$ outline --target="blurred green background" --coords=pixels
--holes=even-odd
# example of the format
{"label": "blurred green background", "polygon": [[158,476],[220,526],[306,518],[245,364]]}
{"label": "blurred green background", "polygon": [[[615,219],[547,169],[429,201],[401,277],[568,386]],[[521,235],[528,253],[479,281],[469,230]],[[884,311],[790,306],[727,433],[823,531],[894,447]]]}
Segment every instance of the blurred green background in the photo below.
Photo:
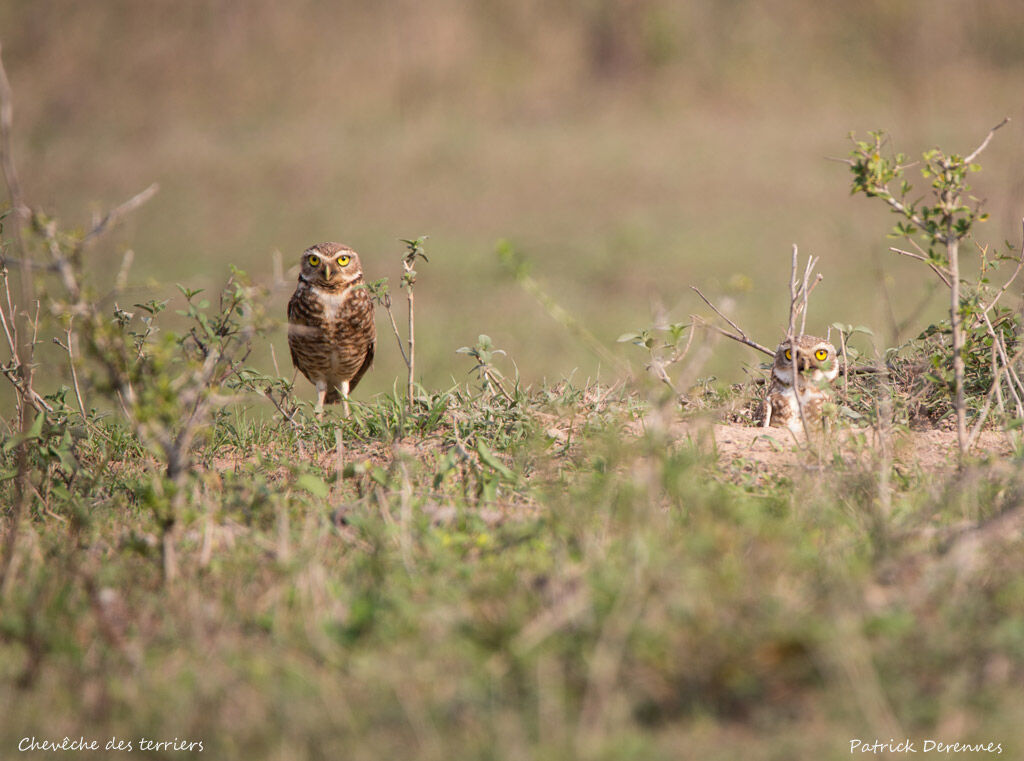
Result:
{"label": "blurred green background", "polygon": [[[362,253],[368,277],[398,279],[403,237],[431,235],[417,288],[418,367],[430,387],[464,379],[470,363],[454,350],[486,332],[515,359],[526,381],[597,374],[599,364],[505,275],[494,254],[495,240],[508,237],[533,263],[536,279],[613,350],[639,362],[637,349],[613,343],[619,334],[649,324],[659,304],[677,321],[705,310],[687,286],[735,301],[734,318],[759,340],[772,345],[785,328],[790,247],[819,256],[825,278],[812,300],[808,330],[821,333],[831,321],[870,325],[887,342],[886,290],[898,320],[912,311],[930,272],[886,252],[891,221],[880,205],[850,197],[847,168],[826,158],[847,155],[847,132],[886,127],[900,150],[913,154],[936,145],[965,154],[1004,116],[1014,117],[984,155],[975,187],[994,217],[981,231],[987,242],[1019,241],[1019,219],[1024,210],[1024,13],[1018,0],[823,3],[797,0],[509,0],[347,2],[148,2],[9,0],[0,6],[0,40],[15,96],[16,155],[29,201],[76,227],[155,181],[162,191],[92,255],[96,281],[111,279],[127,246],[136,252],[132,296],[172,298],[176,282],[215,290],[233,263],[269,285],[276,250],[289,268],[307,245],[324,240],[347,241]],[[381,314],[379,362],[366,390],[389,389],[403,367]],[[758,357],[743,347],[721,344],[706,372],[733,381]],[[290,287],[272,290],[271,311],[282,316]],[[284,332],[272,338],[288,374]],[[915,327],[943,309],[938,297]],[[254,360],[268,368],[269,350],[259,349]]]}

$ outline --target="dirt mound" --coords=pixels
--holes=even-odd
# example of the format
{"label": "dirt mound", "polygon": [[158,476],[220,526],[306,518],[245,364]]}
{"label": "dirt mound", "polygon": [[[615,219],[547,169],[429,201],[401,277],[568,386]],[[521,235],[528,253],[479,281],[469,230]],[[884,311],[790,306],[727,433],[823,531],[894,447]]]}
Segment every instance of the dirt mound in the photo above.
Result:
{"label": "dirt mound", "polygon": [[[844,430],[823,441],[807,446],[802,436],[798,438],[786,429],[754,427],[736,424],[715,424],[708,430],[721,461],[746,460],[771,468],[786,469],[818,458],[819,452],[824,461],[831,462],[837,454],[845,460],[875,457],[884,452],[887,443],[896,462],[930,471],[952,470],[957,460],[957,443],[955,431],[938,430],[914,431],[892,431],[888,442],[882,441],[876,432],[870,429]],[[971,454],[980,458],[1009,456],[1014,449],[1007,434],[996,431],[982,432]]]}

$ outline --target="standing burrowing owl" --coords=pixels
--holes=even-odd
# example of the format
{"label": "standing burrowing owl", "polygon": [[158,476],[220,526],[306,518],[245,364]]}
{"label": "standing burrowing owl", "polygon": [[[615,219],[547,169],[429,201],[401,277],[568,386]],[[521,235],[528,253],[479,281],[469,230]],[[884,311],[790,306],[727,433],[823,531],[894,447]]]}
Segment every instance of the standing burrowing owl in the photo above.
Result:
{"label": "standing burrowing owl", "polygon": [[340,243],[328,242],[315,245],[303,252],[297,287],[288,304],[288,338],[293,364],[317,389],[317,409],[321,411],[324,403],[344,402],[344,413],[348,414],[348,396],[372,364],[375,350],[375,331],[372,302],[365,286],[359,256],[354,250]]}
{"label": "standing burrowing owl", "polygon": [[[803,431],[800,406],[808,423],[821,420],[823,402],[831,397],[829,384],[837,377],[839,370],[835,348],[828,340],[808,335],[794,337],[792,346],[788,339],[780,344],[775,355],[770,386],[764,403],[762,426],[786,427],[795,433]],[[797,372],[794,384],[794,365]]]}

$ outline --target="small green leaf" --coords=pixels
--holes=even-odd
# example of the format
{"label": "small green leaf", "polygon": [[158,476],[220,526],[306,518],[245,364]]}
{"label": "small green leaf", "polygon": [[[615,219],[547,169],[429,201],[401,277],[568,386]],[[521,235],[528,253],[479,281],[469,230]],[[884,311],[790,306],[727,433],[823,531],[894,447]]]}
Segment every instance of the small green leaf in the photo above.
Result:
{"label": "small green leaf", "polygon": [[378,484],[384,487],[389,487],[389,482],[388,476],[385,470],[378,466],[374,466],[369,471],[369,477]]}
{"label": "small green leaf", "polygon": [[481,439],[477,439],[476,448],[477,453],[483,463],[507,479],[513,481],[517,480],[515,474],[504,465],[490,449],[485,445]]}
{"label": "small green leaf", "polygon": [[315,496],[323,498],[327,496],[329,492],[328,486],[322,479],[315,475],[308,473],[299,475],[295,482],[296,487],[304,490]]}
{"label": "small green leaf", "polygon": [[43,424],[45,420],[45,412],[40,412],[36,417],[30,429],[25,435],[26,440],[36,439],[41,436]]}

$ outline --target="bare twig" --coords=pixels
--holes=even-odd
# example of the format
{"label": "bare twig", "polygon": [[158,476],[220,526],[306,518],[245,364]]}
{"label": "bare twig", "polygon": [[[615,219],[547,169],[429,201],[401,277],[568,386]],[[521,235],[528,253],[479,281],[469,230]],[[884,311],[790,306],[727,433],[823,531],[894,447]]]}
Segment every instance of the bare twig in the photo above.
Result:
{"label": "bare twig", "polygon": [[128,249],[123,253],[122,262],[115,280],[114,290],[111,295],[120,294],[127,286],[128,275],[134,260],[134,250]]}
{"label": "bare twig", "polygon": [[801,334],[806,333],[806,321],[808,310],[808,304],[809,296],[817,286],[824,278],[820,273],[816,275],[814,282],[809,284],[805,276],[803,287],[803,308],[801,314]]}
{"label": "bare twig", "polygon": [[699,289],[692,285],[691,288],[716,314],[737,331],[740,335],[745,337],[744,331],[734,322],[705,297],[703,293]]}
{"label": "bare twig", "polygon": [[[795,335],[803,335],[805,330],[809,296],[814,289],[823,278],[819,273],[812,284],[810,279],[818,260],[815,256],[809,257],[802,278],[798,279],[798,246],[794,243],[792,249],[790,286],[790,306],[787,336],[791,338]],[[796,333],[796,324],[797,318],[801,318],[801,327],[799,333]]]}
{"label": "bare twig", "polygon": [[841,350],[843,358],[843,363],[844,371],[843,375],[844,379],[844,396],[848,396],[849,372],[849,363],[847,351],[847,340],[846,331],[840,330],[840,334]]}
{"label": "bare twig", "polygon": [[787,331],[787,336],[791,337],[795,329],[796,306],[798,294],[797,291],[796,272],[798,263],[798,247],[794,243],[792,247],[791,274],[789,285],[790,297],[790,304],[789,317]]}
{"label": "bare twig", "polygon": [[154,183],[149,186],[118,206],[108,211],[106,215],[90,229],[88,233],[78,242],[73,250],[71,258],[76,259],[85,248],[110,228],[115,225],[124,217],[137,209],[153,197],[159,191],[159,183]]}
{"label": "bare twig", "polygon": [[88,419],[86,413],[78,379],[73,350],[73,335],[72,331],[73,321],[73,316],[72,316],[65,334],[66,344],[61,342],[59,338],[55,337],[52,339],[54,343],[64,349],[68,353],[70,371],[77,402],[82,416],[83,422],[88,425]]}
{"label": "bare twig", "polygon": [[691,316],[691,323],[689,333],[685,345],[681,351],[677,350],[669,359],[663,359],[652,352],[652,361],[648,364],[646,369],[653,373],[657,378],[666,384],[676,397],[682,397],[676,386],[671,379],[665,368],[681,361],[689,354],[696,332],[698,318]]}
{"label": "bare twig", "polygon": [[968,445],[966,426],[966,405],[964,385],[965,366],[963,356],[964,337],[960,307],[959,242],[959,237],[946,236],[947,257],[950,267],[950,320],[951,326],[954,381],[954,404],[956,416],[958,445],[961,457],[966,453]]}
{"label": "bare twig", "polygon": [[775,352],[768,348],[744,336],[731,333],[709,322],[697,315],[691,315],[695,325],[704,328],[712,330],[726,337],[750,347],[763,353],[774,358]]}
{"label": "bare twig", "polygon": [[281,376],[276,354],[273,343],[272,342],[269,344],[272,361],[275,372],[275,377],[279,378],[283,376]]}
{"label": "bare twig", "polygon": [[500,380],[490,368],[484,366],[483,371],[485,377],[495,384],[503,397],[508,401],[514,405],[515,400],[504,387]]}
{"label": "bare twig", "polygon": [[992,139],[996,131],[1010,122],[1010,117],[1005,117],[1001,122],[991,129],[986,137],[976,149],[963,160],[963,164],[969,164],[973,162],[988,145]]}
{"label": "bare twig", "polygon": [[795,398],[802,427],[807,441],[810,442],[810,430],[804,408],[801,385],[802,378],[797,367],[797,354],[795,342],[795,328],[797,316],[801,317],[800,335],[805,334],[806,317],[810,292],[821,279],[820,274],[812,286],[809,281],[817,260],[814,256],[808,257],[802,279],[799,283],[797,278],[798,262],[798,248],[795,243],[792,248],[790,291],[791,296],[787,337],[791,350],[791,369]]}
{"label": "bare twig", "polygon": [[750,339],[742,329],[719,309],[695,286],[691,286],[692,290],[721,318],[735,330],[735,334],[729,332],[710,323],[698,316],[692,315],[695,327],[697,326],[714,330],[718,332],[724,336],[762,352],[767,355],[774,357],[774,351]]}
{"label": "bare twig", "polygon": [[14,257],[7,257],[3,259],[3,264],[7,266],[20,268],[27,267],[31,270],[37,272],[58,272],[55,265],[38,262],[31,260],[25,260]]}
{"label": "bare twig", "polygon": [[401,334],[397,326],[392,309],[391,297],[389,292],[385,292],[380,300],[381,305],[383,306],[389,318],[403,361],[407,368],[409,367],[409,361]]}
{"label": "bare twig", "polygon": [[408,316],[408,336],[407,334],[408,356],[407,404],[411,408],[413,403],[414,393],[415,365],[415,331],[414,308],[414,297],[413,282],[410,280],[407,292]]}
{"label": "bare twig", "polygon": [[951,280],[951,273],[946,269],[941,267],[927,257],[922,255],[911,252],[894,247],[890,247],[889,250],[895,253],[909,257],[926,263],[947,287],[952,287]]}
{"label": "bare twig", "polygon": [[[0,164],[12,209],[15,215],[15,223],[12,231],[18,252],[24,256],[24,246],[20,228],[21,222],[18,218],[27,218],[29,213],[23,202],[23,197],[12,151],[13,117],[13,98],[10,85],[2,59],[2,45],[0,45]],[[0,251],[0,260],[3,255]]]}

